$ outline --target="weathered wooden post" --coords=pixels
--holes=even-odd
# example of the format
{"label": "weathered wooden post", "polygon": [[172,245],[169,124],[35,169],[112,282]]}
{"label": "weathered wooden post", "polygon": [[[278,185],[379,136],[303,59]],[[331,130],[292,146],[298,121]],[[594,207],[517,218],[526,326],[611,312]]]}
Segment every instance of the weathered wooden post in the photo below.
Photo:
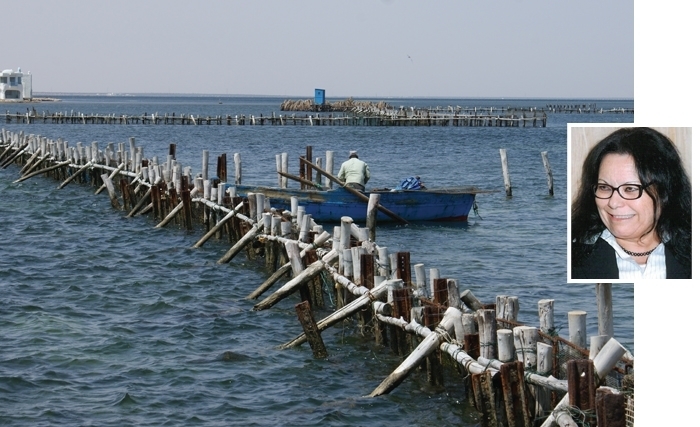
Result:
{"label": "weathered wooden post", "polygon": [[573,310],[568,313],[569,329],[569,341],[582,348],[586,348],[587,335],[586,332],[586,318],[587,314],[585,311]]}
{"label": "weathered wooden post", "polygon": [[397,270],[398,276],[408,287],[412,283],[411,280],[410,252],[397,252]]}
{"label": "weathered wooden post", "polygon": [[524,371],[523,364],[519,360],[514,362],[504,363],[500,368],[503,401],[507,423],[508,427],[529,427],[532,425],[531,418],[528,411],[524,381]]}
{"label": "weathered wooden post", "polygon": [[477,312],[477,319],[479,327],[480,349],[480,356],[490,359],[494,359],[497,357],[496,352],[497,341],[496,314],[494,309],[482,309]]}
{"label": "weathered wooden post", "polygon": [[111,202],[113,208],[121,210],[121,207],[116,194],[114,186],[109,174],[104,174],[100,175],[108,192]]}
{"label": "weathered wooden post", "polygon": [[547,151],[542,151],[541,154],[545,171],[547,178],[549,192],[550,196],[553,196],[554,191],[553,190],[553,176],[548,158]]}
{"label": "weathered wooden post", "polygon": [[474,311],[477,311],[484,308],[484,305],[475,297],[471,291],[467,289],[460,294],[460,299],[464,302],[467,307]]}
{"label": "weathered wooden post", "polygon": [[459,314],[458,310],[450,307],[446,311],[446,313],[439,325],[427,336],[422,341],[410,355],[368,396],[373,397],[379,396],[388,393],[400,384],[417,365],[426,357],[437,349],[445,334],[449,334],[453,328],[454,316],[447,315],[447,312],[454,311]]}
{"label": "weathered wooden post", "polygon": [[366,225],[369,230],[369,239],[374,242],[376,239],[376,221],[377,209],[379,204],[380,198],[380,194],[376,193],[371,193],[369,197],[369,201],[367,206]]}
{"label": "weathered wooden post", "polygon": [[[569,405],[576,407],[584,412],[593,410],[595,406],[595,395],[597,386],[593,361],[589,359],[578,359],[567,361],[567,381],[568,387]],[[585,422],[590,423],[589,416]]]}
{"label": "weathered wooden post", "polygon": [[433,280],[433,302],[441,306],[448,306],[448,297],[447,278],[438,278]]}
{"label": "weathered wooden post", "polygon": [[625,395],[606,387],[601,387],[596,390],[595,403],[597,427],[625,427],[626,423],[625,413],[626,409]]}
{"label": "weathered wooden post", "polygon": [[[334,151],[326,151],[326,164],[325,171],[330,175],[334,175]],[[324,184],[326,188],[332,188],[333,181],[326,175],[324,178]]]}
{"label": "weathered wooden post", "polygon": [[517,296],[498,295],[496,298],[496,318],[502,319],[513,322],[517,322],[518,318],[519,308],[519,300]]}
{"label": "weathered wooden post", "polygon": [[472,374],[472,391],[476,408],[479,414],[480,426],[485,427],[499,427],[503,425],[498,420],[496,405],[496,391],[493,386],[492,374],[488,370],[482,373]]}
{"label": "weathered wooden post", "polygon": [[416,280],[414,286],[414,294],[416,298],[424,297],[428,297],[428,292],[426,286],[426,276],[425,267],[423,263],[418,263],[414,265],[414,269]]}
{"label": "weathered wooden post", "polygon": [[[282,161],[281,154],[277,154],[275,155],[276,165],[276,171],[278,172],[282,172]],[[285,178],[282,174],[278,173],[278,186],[281,188],[287,188],[283,186],[283,179]]]}
{"label": "weathered wooden post", "polygon": [[209,150],[203,150],[202,155],[202,179],[206,181],[207,180],[209,179],[208,175],[209,155]]}
{"label": "weathered wooden post", "polygon": [[[543,342],[537,342],[537,374],[548,378],[552,373],[552,369],[554,361],[553,354],[553,347],[550,345]],[[542,387],[537,387],[536,389],[534,407],[535,405],[535,410],[534,417],[539,418],[551,410],[551,395],[550,391]]]}
{"label": "weathered wooden post", "polygon": [[242,176],[241,167],[241,155],[238,153],[233,153],[233,164],[236,170],[235,171],[236,177],[235,184],[237,185],[241,185],[241,174]]}
{"label": "weathered wooden post", "polygon": [[605,335],[599,335],[597,336],[591,336],[590,338],[589,359],[593,359],[604,346],[610,338],[609,336]]}
{"label": "weathered wooden post", "polygon": [[596,286],[596,296],[598,312],[598,335],[614,336],[613,316],[612,299],[612,283],[598,283]]}
{"label": "weathered wooden post", "polygon": [[538,309],[540,324],[540,331],[548,335],[554,335],[555,330],[553,317],[554,317],[553,311],[554,299],[543,299],[538,301]]}
{"label": "weathered wooden post", "polygon": [[288,184],[288,178],[284,175],[288,173],[288,153],[285,152],[280,155],[281,160],[280,169],[284,174],[281,174],[281,180],[280,187],[283,188],[287,188]]}
{"label": "weathered wooden post", "polygon": [[516,354],[519,361],[523,362],[526,370],[534,369],[537,365],[537,343],[539,339],[537,328],[529,326],[516,326],[513,330]]}
{"label": "weathered wooden post", "polygon": [[308,301],[303,301],[303,302],[295,305],[297,316],[304,330],[304,332],[312,350],[315,358],[325,358],[329,356],[315,321]]}
{"label": "weathered wooden post", "polygon": [[[624,354],[626,350],[620,343],[612,337],[605,346],[601,350],[593,361],[595,372],[594,378],[604,378],[609,373]],[[564,422],[570,422],[570,417],[565,409],[569,406],[569,396],[568,392],[557,405],[540,427],[551,427],[555,424],[562,426],[567,424],[561,424]],[[570,425],[574,427],[575,423]]]}
{"label": "weathered wooden post", "polygon": [[512,329],[497,329],[498,360],[505,362],[511,362],[515,360],[515,349],[513,333]]}
{"label": "weathered wooden post", "polygon": [[504,182],[506,194],[508,197],[512,196],[511,182],[508,169],[508,165],[506,149],[500,149],[500,153]]}

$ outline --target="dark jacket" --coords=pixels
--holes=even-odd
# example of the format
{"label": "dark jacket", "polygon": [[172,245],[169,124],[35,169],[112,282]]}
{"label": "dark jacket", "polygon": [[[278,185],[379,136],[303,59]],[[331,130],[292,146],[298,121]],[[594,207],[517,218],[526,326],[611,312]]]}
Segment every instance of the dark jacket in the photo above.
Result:
{"label": "dark jacket", "polygon": [[[619,279],[619,273],[616,260],[615,250],[603,238],[598,238],[593,247],[592,251],[589,256],[581,260],[572,260],[572,279]],[[665,252],[665,259],[667,279],[691,279],[691,266],[687,266],[680,264],[670,248],[666,245]]]}

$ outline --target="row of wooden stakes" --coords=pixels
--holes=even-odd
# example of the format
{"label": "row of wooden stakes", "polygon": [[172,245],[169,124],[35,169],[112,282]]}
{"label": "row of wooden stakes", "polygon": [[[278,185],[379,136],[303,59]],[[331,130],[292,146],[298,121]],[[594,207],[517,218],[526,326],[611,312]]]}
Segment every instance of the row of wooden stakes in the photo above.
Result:
{"label": "row of wooden stakes", "polygon": [[[303,332],[279,347],[290,348],[309,342],[316,358],[327,355],[320,332],[347,319],[355,319],[363,332],[373,331],[376,341],[387,344],[405,360],[367,396],[372,397],[388,394],[415,370],[426,370],[429,381],[439,385],[444,365],[452,367],[466,382],[469,398],[480,415],[482,426],[573,426],[581,413],[586,424],[595,419],[600,427],[622,425],[633,406],[633,375],[625,375],[633,366],[632,356],[612,335],[611,284],[598,284],[599,314],[599,335],[590,339],[591,349],[586,351],[585,312],[569,312],[569,340],[554,334],[553,299],[539,300],[540,328],[520,324],[517,319],[520,306],[516,296],[497,296],[495,304],[484,304],[469,290],[460,291],[458,279],[440,277],[439,270],[411,263],[409,252],[391,253],[368,238],[370,230],[358,226],[347,216],[329,234],[298,206],[295,211],[273,209],[263,194],[250,194],[242,197],[218,177],[208,180],[206,168],[195,178],[175,160],[175,146],[171,146],[167,161],[161,165],[156,158],[144,160],[142,148],[131,137],[128,148],[120,143],[118,149],[99,150],[96,144],[69,148],[66,142],[2,130],[0,145],[0,166],[21,165],[19,182],[43,174],[61,181],[60,188],[75,180],[98,187],[96,194],[107,189],[113,206],[134,216],[152,213],[160,228],[174,221],[191,230],[196,217],[207,232],[192,246],[200,247],[214,236],[233,244],[217,262],[226,264],[241,252],[264,261],[272,275],[247,297],[255,301],[280,281],[284,283],[252,306],[255,311],[269,309],[293,294],[300,294],[303,302],[295,306]],[[334,295],[335,311],[317,322],[313,317],[325,305],[324,294]],[[322,290],[330,282],[333,290]]]}
{"label": "row of wooden stakes", "polygon": [[11,113],[7,111],[4,116],[5,123],[43,124],[73,124],[174,125],[271,125],[292,126],[296,125],[321,126],[455,126],[478,127],[546,127],[547,118],[545,112],[538,112],[500,115],[486,114],[457,114],[453,113],[404,115],[386,115],[368,111],[359,111],[351,114],[345,113],[337,115],[331,114],[326,115],[316,114],[312,115],[278,114],[273,113],[269,116],[257,115],[227,115],[203,116],[191,114],[169,115],[160,115],[156,113],[138,115],[86,113],[72,112],[37,113],[32,111]]}

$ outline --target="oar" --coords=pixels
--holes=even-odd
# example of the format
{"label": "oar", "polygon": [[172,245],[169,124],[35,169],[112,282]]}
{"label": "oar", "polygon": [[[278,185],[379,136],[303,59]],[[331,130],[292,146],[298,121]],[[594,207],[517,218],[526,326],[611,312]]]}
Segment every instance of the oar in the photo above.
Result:
{"label": "oar", "polygon": [[[333,175],[320,168],[311,162],[300,156],[300,160],[304,163],[310,166],[317,171],[334,182],[342,186],[346,190],[355,195],[366,203],[370,199],[359,191],[353,188],[345,186],[345,182],[337,178]],[[385,214],[395,220],[404,224],[408,224],[408,221],[407,221],[393,212],[383,206],[384,205],[379,204],[378,209]]]}
{"label": "oar", "polygon": [[319,185],[314,182],[305,179],[280,171],[278,171],[278,175],[279,174],[290,179],[297,181],[308,186],[310,186],[314,188],[319,188]]}

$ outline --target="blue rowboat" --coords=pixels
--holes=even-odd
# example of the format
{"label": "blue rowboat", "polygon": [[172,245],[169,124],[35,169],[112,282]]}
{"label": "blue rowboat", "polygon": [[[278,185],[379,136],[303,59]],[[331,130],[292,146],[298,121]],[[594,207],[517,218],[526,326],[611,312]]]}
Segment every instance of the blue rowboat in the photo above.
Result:
{"label": "blue rowboat", "polygon": [[[376,189],[361,193],[366,196],[375,193],[380,195],[379,203],[388,210],[409,222],[428,221],[467,221],[469,213],[473,206],[476,194],[482,191],[474,187],[452,187],[436,189],[409,190]],[[297,197],[298,205],[304,207],[306,213],[311,215],[315,222],[326,222],[339,221],[341,217],[347,216],[358,222],[365,222],[367,214],[367,202],[343,187],[324,190],[305,190],[243,185],[236,185],[236,194],[243,196],[252,193],[261,193],[270,199],[271,208],[291,210],[291,197]],[[376,222],[396,222],[396,220],[378,209],[376,218]]]}

